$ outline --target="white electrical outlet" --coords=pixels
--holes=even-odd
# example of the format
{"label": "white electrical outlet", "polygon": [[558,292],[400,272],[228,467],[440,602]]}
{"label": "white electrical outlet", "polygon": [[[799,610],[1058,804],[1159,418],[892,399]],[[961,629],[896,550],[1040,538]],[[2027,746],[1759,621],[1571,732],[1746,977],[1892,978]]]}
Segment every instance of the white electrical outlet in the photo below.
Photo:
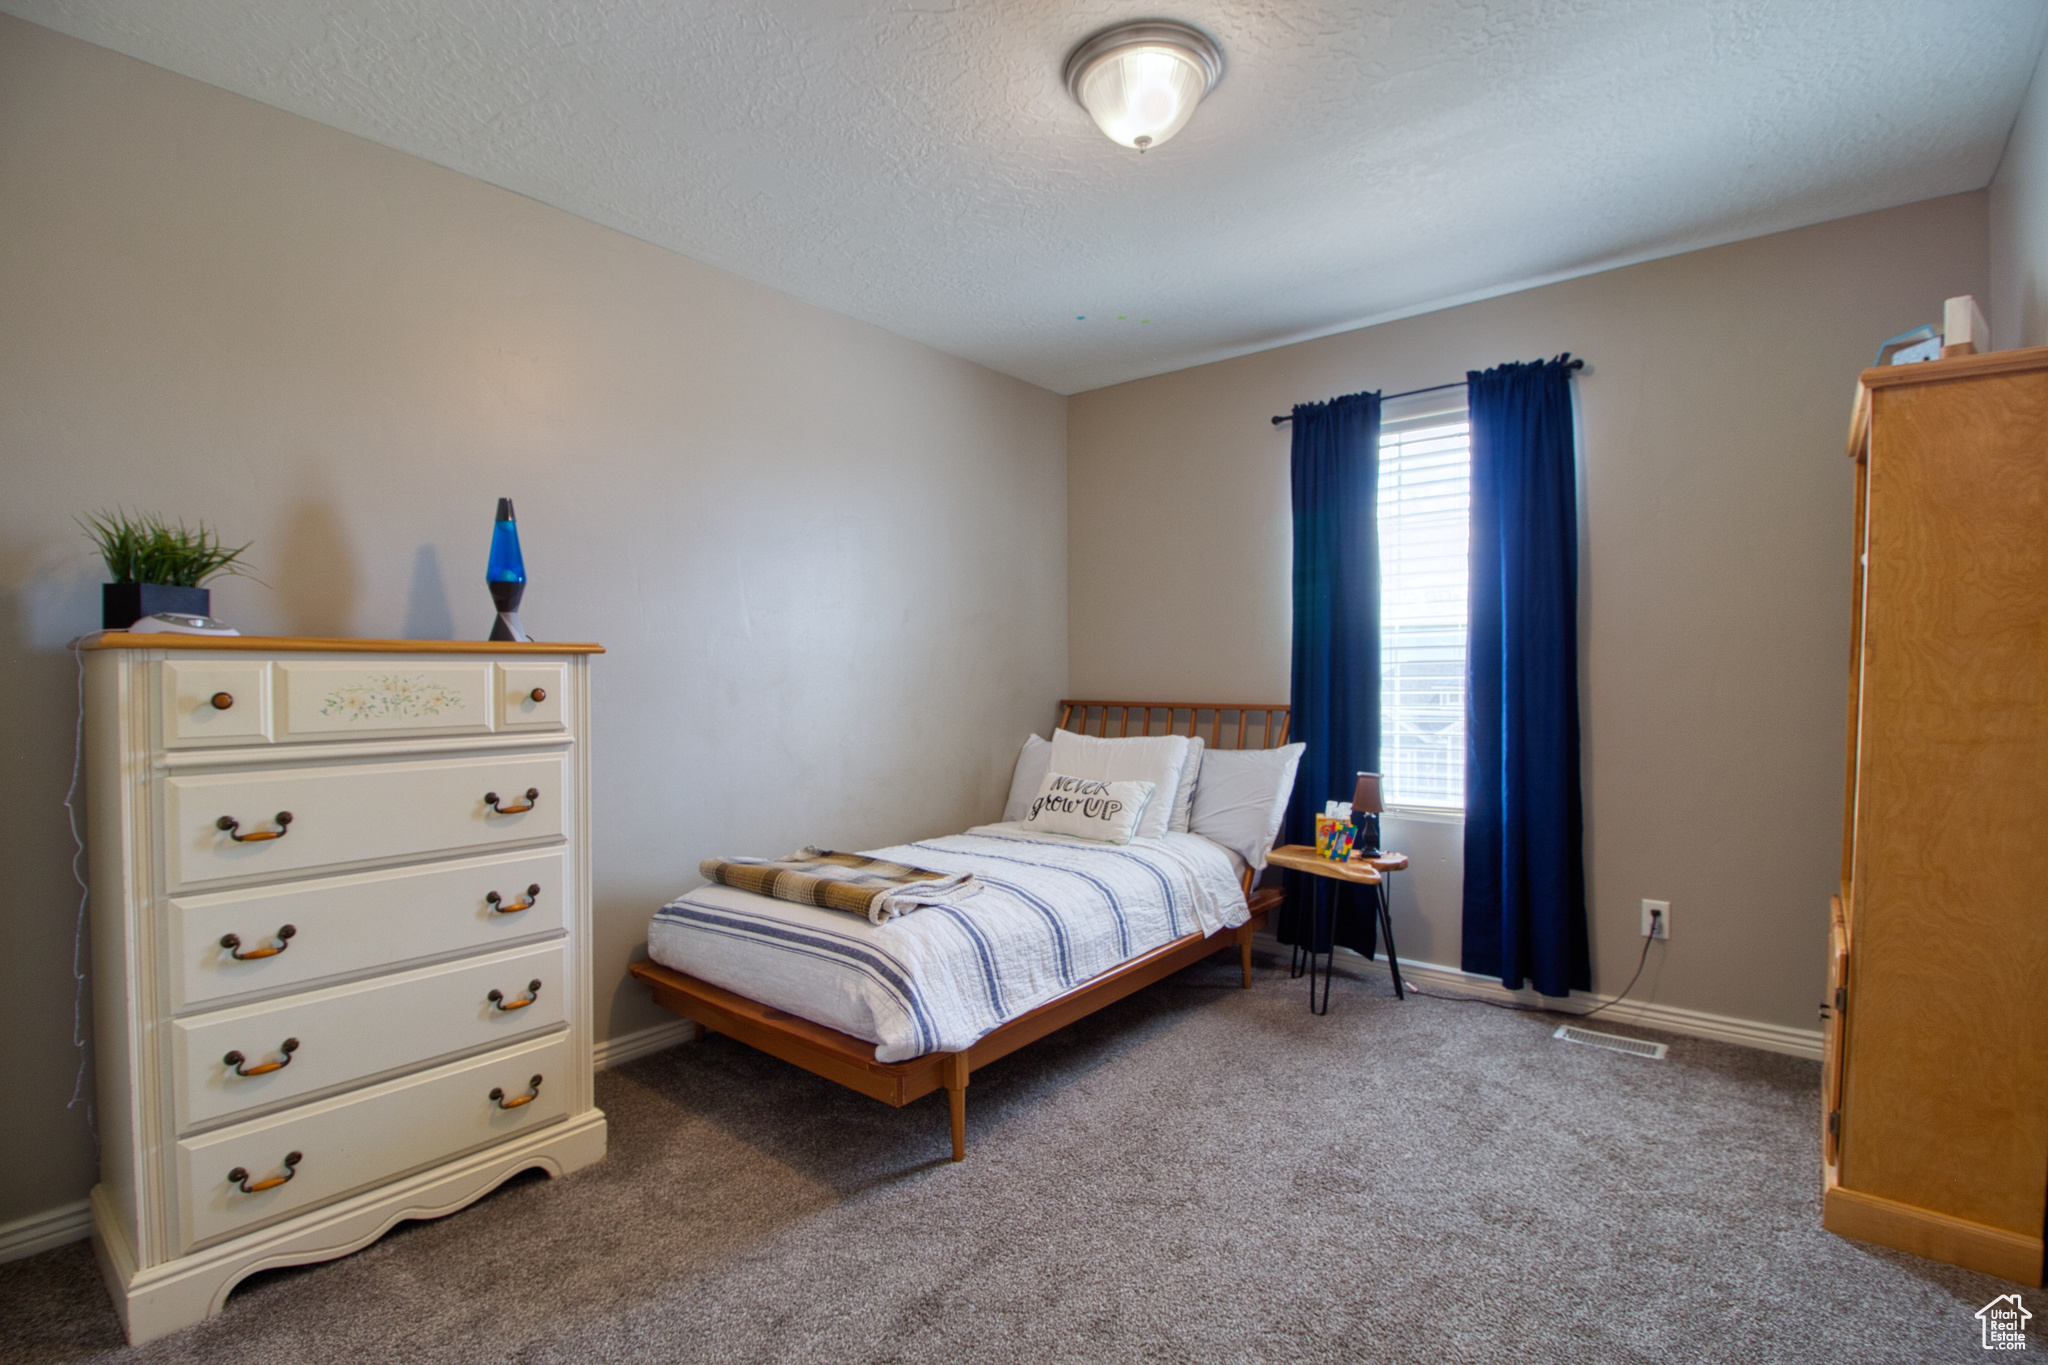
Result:
{"label": "white electrical outlet", "polygon": [[1670,936],[1670,904],[1665,901],[1645,899],[1641,901],[1641,932],[1644,936],[1668,940]]}

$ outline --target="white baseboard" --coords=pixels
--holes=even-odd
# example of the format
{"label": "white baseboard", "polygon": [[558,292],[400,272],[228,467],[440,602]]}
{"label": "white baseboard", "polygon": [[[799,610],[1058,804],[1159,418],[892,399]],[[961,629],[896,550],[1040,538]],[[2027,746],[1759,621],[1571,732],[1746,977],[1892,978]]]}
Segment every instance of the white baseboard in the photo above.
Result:
{"label": "white baseboard", "polygon": [[0,1225],[0,1264],[17,1260],[88,1237],[92,1227],[89,1201],[81,1200],[76,1202]]}
{"label": "white baseboard", "polygon": [[[1815,1060],[1822,1056],[1822,1032],[1818,1029],[1807,1030],[1646,1001],[1625,1000],[1601,1012],[1596,1020],[1614,1024],[1625,1024],[1745,1046]],[[1609,1004],[1613,997],[1594,993],[1574,992],[1566,1005],[1530,990],[1509,991],[1496,979],[1470,974],[1458,968],[1403,960],[1403,978],[1427,990],[1439,990],[1504,1003],[1560,1008],[1560,1012],[1576,1012]],[[1388,976],[1387,963],[1341,950],[1336,957],[1338,974]],[[1256,941],[1270,951],[1286,954],[1286,946],[1261,934]]]}
{"label": "white baseboard", "polygon": [[601,1070],[611,1068],[684,1042],[693,1041],[699,1036],[699,1027],[691,1021],[678,1018],[614,1038],[598,1041],[593,1048],[594,1069]]}

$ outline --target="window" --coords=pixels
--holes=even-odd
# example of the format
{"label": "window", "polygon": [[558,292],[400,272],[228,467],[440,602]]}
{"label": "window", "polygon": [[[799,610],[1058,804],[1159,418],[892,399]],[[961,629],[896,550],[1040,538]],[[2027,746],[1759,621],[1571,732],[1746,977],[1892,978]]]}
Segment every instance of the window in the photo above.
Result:
{"label": "window", "polygon": [[1382,759],[1384,798],[1388,806],[1463,811],[1470,451],[1465,386],[1458,386],[1391,400],[1383,406],[1378,507],[1382,578]]}

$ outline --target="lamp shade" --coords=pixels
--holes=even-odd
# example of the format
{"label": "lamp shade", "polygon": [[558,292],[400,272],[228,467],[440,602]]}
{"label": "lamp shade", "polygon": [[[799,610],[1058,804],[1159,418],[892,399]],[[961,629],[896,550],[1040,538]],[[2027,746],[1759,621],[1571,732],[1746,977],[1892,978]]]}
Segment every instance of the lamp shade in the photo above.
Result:
{"label": "lamp shade", "polygon": [[1211,38],[1189,26],[1161,20],[1120,25],[1094,35],[1074,51],[1065,66],[1067,88],[1106,135],[1121,145],[1143,151],[1163,144],[1185,126],[1201,99],[1212,89],[1222,73],[1222,51]]}
{"label": "lamp shade", "polygon": [[1354,815],[1379,814],[1384,811],[1380,773],[1357,773],[1356,785],[1352,805]]}

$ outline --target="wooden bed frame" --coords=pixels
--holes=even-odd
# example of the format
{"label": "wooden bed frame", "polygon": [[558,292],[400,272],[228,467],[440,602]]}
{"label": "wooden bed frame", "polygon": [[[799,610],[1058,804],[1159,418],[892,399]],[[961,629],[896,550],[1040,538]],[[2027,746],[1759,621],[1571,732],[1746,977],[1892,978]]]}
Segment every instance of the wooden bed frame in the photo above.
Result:
{"label": "wooden bed frame", "polygon": [[[1252,890],[1253,873],[1247,868],[1242,878],[1253,915],[1246,924],[1210,935],[1190,934],[1133,959],[991,1031],[964,1051],[930,1053],[903,1062],[877,1062],[875,1045],[644,959],[631,964],[631,974],[648,985],[656,1002],[685,1019],[899,1108],[943,1088],[948,1092],[953,1161],[964,1161],[966,1147],[965,1098],[971,1072],[1184,968],[1225,950],[1238,950],[1244,989],[1251,986],[1251,941],[1282,897],[1277,889]],[[1087,734],[1093,715],[1096,735],[1109,738],[1112,710],[1118,713],[1116,736],[1130,737],[1135,712],[1139,736],[1200,733],[1210,747],[1270,748],[1285,744],[1290,718],[1288,706],[1062,700],[1059,727]],[[1154,716],[1164,711],[1161,728],[1154,730]],[[1225,716],[1236,717],[1233,735]],[[1248,735],[1261,742],[1247,746]]]}

